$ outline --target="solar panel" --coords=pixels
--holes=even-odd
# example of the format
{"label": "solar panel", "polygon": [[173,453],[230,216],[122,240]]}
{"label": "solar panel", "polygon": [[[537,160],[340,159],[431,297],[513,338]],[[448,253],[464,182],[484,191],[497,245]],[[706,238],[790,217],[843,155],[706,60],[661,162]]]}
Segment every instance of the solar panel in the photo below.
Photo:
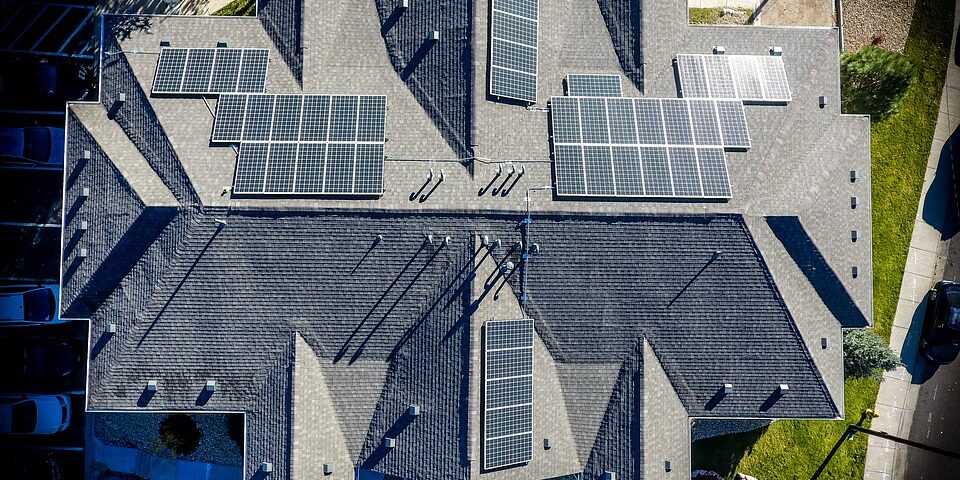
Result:
{"label": "solar panel", "polygon": [[[723,148],[749,148],[750,143],[742,104],[740,100],[631,98],[611,97],[565,97],[552,97],[550,104],[556,191],[559,196],[718,198],[730,198],[730,188]],[[697,152],[707,146],[706,166],[701,165]],[[719,162],[715,157],[718,151],[720,156]]]}
{"label": "solar panel", "polygon": [[529,462],[532,458],[533,408],[533,343],[534,329],[532,319],[517,320],[490,320],[485,325],[484,392],[484,440],[483,463],[485,471]]}
{"label": "solar panel", "polygon": [[571,96],[608,97],[623,97],[621,79],[619,75],[591,74],[571,74],[566,76],[566,95]]}
{"label": "solar panel", "polygon": [[676,59],[683,97],[688,98],[738,99],[745,102],[762,103],[789,103],[792,99],[782,56],[760,55],[717,55],[679,54]]}
{"label": "solar panel", "polygon": [[[216,143],[241,143],[234,192],[246,194],[380,194],[383,190],[383,170],[385,131],[386,100],[384,96],[236,94],[222,94],[219,99],[211,140]],[[263,149],[251,145],[267,145]]]}
{"label": "solar panel", "polygon": [[494,96],[535,103],[537,99],[538,51],[538,0],[492,0],[491,5],[491,27],[490,56],[491,60],[490,83],[490,94]]}
{"label": "solar panel", "polygon": [[156,94],[207,94],[245,92],[264,92],[269,53],[267,49],[207,48],[180,48],[162,47],[160,53],[152,91]]}

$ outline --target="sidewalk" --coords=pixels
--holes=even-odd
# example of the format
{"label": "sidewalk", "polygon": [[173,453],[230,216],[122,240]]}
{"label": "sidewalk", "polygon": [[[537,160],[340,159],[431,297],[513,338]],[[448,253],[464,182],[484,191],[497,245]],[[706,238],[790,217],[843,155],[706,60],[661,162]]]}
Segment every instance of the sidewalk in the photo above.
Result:
{"label": "sidewalk", "polygon": [[[905,365],[885,374],[879,390],[876,407],[879,417],[873,420],[871,428],[901,437],[909,437],[920,384],[914,382],[914,374],[922,376],[922,371],[917,371],[919,335],[925,306],[924,297],[935,281],[942,276],[948,243],[941,236],[951,189],[952,176],[950,144],[944,144],[960,123],[960,69],[954,64],[954,53],[952,48],[935,132],[900,292],[898,305],[891,334],[890,345],[894,352],[900,355]],[[905,447],[891,441],[869,437],[864,480],[897,480],[903,478],[904,459],[900,455]],[[960,22],[960,3],[958,2],[954,28],[954,35]]]}

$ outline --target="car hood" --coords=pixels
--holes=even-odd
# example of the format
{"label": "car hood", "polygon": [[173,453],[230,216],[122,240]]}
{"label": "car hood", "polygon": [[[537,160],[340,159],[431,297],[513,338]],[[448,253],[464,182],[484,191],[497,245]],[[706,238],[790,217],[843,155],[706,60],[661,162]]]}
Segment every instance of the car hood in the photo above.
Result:
{"label": "car hood", "polygon": [[48,396],[38,396],[33,398],[37,405],[37,424],[36,433],[55,433],[59,431],[61,426],[68,417],[65,418],[64,414],[57,396],[50,395]]}
{"label": "car hood", "polygon": [[23,130],[18,128],[0,128],[0,156],[5,156],[22,157],[24,150],[24,139]]}

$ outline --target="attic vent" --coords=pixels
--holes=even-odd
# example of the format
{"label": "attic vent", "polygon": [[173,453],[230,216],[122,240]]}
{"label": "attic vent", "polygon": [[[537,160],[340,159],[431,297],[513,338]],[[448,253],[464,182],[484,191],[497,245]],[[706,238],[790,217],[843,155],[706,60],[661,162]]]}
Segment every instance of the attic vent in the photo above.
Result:
{"label": "attic vent", "polygon": [[81,248],[78,253],[77,257],[81,259],[86,258],[88,255],[88,250],[85,248]]}
{"label": "attic vent", "polygon": [[859,267],[857,266],[852,266],[851,273],[853,278],[857,278],[859,275]]}
{"label": "attic vent", "polygon": [[850,197],[851,209],[855,209],[857,208],[859,203],[858,201],[858,197],[854,196],[852,196]]}
{"label": "attic vent", "polygon": [[81,190],[80,196],[81,198],[85,198],[89,197],[90,193],[90,191],[89,187],[83,187]]}
{"label": "attic vent", "polygon": [[419,416],[421,413],[420,407],[417,405],[410,405],[407,410],[407,414],[411,416]]}
{"label": "attic vent", "polygon": [[326,475],[330,475],[334,473],[335,471],[334,464],[329,463],[325,463],[324,465],[323,463],[323,474]]}
{"label": "attic vent", "polygon": [[433,42],[438,42],[440,39],[440,32],[435,30],[436,31],[433,31],[430,37],[430,40]]}
{"label": "attic vent", "polygon": [[260,471],[264,473],[269,473],[273,472],[273,464],[270,462],[262,462],[260,466]]}
{"label": "attic vent", "polygon": [[553,442],[551,438],[548,437],[543,439],[543,448],[546,450],[550,450],[553,446]]}
{"label": "attic vent", "polygon": [[822,95],[820,96],[819,97],[819,106],[821,109],[824,108],[827,104],[827,97]]}
{"label": "attic vent", "polygon": [[387,437],[388,438],[384,438],[382,443],[383,447],[390,449],[392,449],[396,447],[396,439]]}
{"label": "attic vent", "polygon": [[851,230],[851,238],[852,242],[856,242],[858,240],[859,236],[858,230]]}
{"label": "attic vent", "polygon": [[160,41],[160,46],[163,47],[169,47],[171,44],[170,40],[167,38],[162,38]]}
{"label": "attic vent", "polygon": [[158,388],[158,384],[157,380],[149,380],[147,384],[146,390],[150,392],[156,392]]}
{"label": "attic vent", "polygon": [[773,46],[770,50],[770,54],[773,56],[781,56],[782,54],[782,47],[777,46]]}
{"label": "attic vent", "polygon": [[81,159],[84,160],[90,160],[92,157],[92,152],[89,150],[85,150],[82,152]]}
{"label": "attic vent", "polygon": [[733,393],[734,389],[733,390],[733,385],[729,383],[724,383],[722,387],[722,390],[723,394],[728,395]]}
{"label": "attic vent", "polygon": [[857,170],[851,170],[850,173],[850,179],[851,183],[855,183],[858,178],[858,174]]}
{"label": "attic vent", "polygon": [[721,55],[725,54],[725,47],[723,46],[714,46],[713,51],[714,54]]}
{"label": "attic vent", "polygon": [[617,476],[615,472],[609,471],[605,471],[603,475],[603,480],[616,480]]}
{"label": "attic vent", "polygon": [[215,392],[216,388],[216,381],[214,380],[207,380],[205,384],[204,390],[208,392]]}
{"label": "attic vent", "polygon": [[117,329],[117,327],[115,323],[109,323],[105,329],[105,333],[108,334],[112,335],[116,333]]}
{"label": "attic vent", "polygon": [[217,46],[219,48],[225,48],[228,46],[227,41],[226,39],[220,39],[219,41],[218,39]]}
{"label": "attic vent", "polygon": [[778,387],[778,393],[782,396],[787,395],[789,392],[789,386],[786,384],[780,384]]}
{"label": "attic vent", "polygon": [[84,220],[85,221],[81,221],[79,227],[77,228],[81,231],[86,231],[88,228],[88,222]]}
{"label": "attic vent", "polygon": [[402,0],[401,3],[400,8],[405,10],[409,8],[410,0]]}
{"label": "attic vent", "polygon": [[671,472],[672,470],[672,464],[670,460],[665,460],[664,464],[664,468],[666,472]]}
{"label": "attic vent", "polygon": [[826,349],[828,346],[828,339],[825,337],[821,337],[820,341],[822,350],[823,349]]}

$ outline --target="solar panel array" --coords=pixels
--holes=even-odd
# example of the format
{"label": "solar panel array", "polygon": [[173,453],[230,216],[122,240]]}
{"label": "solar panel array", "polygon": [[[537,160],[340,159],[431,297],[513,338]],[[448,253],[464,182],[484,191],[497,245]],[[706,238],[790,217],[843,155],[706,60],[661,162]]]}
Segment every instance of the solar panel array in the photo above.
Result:
{"label": "solar panel array", "polygon": [[538,0],[492,0],[491,50],[490,95],[507,98],[533,103],[537,102],[538,50]]}
{"label": "solar panel array", "polygon": [[174,93],[187,94],[248,93],[264,92],[269,52],[265,49],[212,48],[180,48],[162,47],[153,86],[153,93],[170,94]]}
{"label": "solar panel array", "polygon": [[386,100],[384,96],[335,95],[227,94],[220,96],[212,138],[215,143],[241,143],[233,189],[234,194],[381,194],[383,189],[383,172]]}
{"label": "solar panel array", "polygon": [[550,106],[553,133],[555,178],[558,196],[571,196],[722,198],[728,198],[732,196],[726,165],[725,148],[749,148],[750,143],[742,102],[735,100],[712,100],[627,98],[553,97]]}
{"label": "solar panel array", "polygon": [[491,320],[486,323],[485,359],[484,424],[484,469],[488,470],[530,462],[532,458],[533,436],[533,347],[534,325],[531,319],[517,320]]}
{"label": "solar panel array", "polygon": [[679,54],[677,60],[682,93],[684,98],[703,98],[738,99],[748,102],[788,103],[792,98],[783,61],[781,56]]}
{"label": "solar panel array", "polygon": [[566,95],[571,96],[608,97],[623,97],[621,79],[619,75],[595,74],[571,74],[566,76]]}

